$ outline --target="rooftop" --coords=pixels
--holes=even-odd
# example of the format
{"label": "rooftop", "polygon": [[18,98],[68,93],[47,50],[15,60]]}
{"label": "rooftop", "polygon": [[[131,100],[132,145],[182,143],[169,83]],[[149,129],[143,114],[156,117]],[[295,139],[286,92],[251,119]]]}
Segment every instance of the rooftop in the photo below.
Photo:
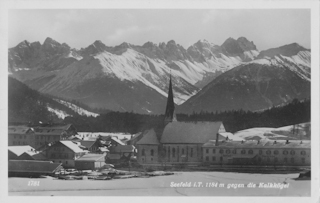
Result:
{"label": "rooftop", "polygon": [[[161,139],[161,143],[205,143],[210,140],[215,140],[220,128],[222,124],[222,122],[172,122],[167,124],[163,132]],[[219,139],[226,139],[221,136],[220,135]]]}
{"label": "rooftop", "polygon": [[24,153],[26,152],[31,153],[35,153],[35,149],[32,147],[28,145],[23,145],[25,146],[9,146],[8,149],[10,151],[16,155],[19,156]]}
{"label": "rooftop", "polygon": [[72,141],[60,141],[60,143],[61,143],[76,153],[82,152],[86,152],[84,150],[79,147],[79,145]]}
{"label": "rooftop", "polygon": [[34,132],[32,128],[25,126],[8,126],[8,133],[11,134],[26,134],[32,132]]}
{"label": "rooftop", "polygon": [[157,145],[159,145],[160,144],[158,140],[155,132],[154,129],[149,129],[151,130],[148,130],[144,133],[142,138],[136,143],[140,145],[146,144]]}
{"label": "rooftop", "polygon": [[75,161],[91,161],[93,162],[101,160],[104,161],[105,157],[105,155],[103,154],[88,154],[84,155]]}
{"label": "rooftop", "polygon": [[49,161],[42,161],[24,160],[9,160],[8,167],[8,171],[11,172],[25,172],[44,173],[53,173],[61,168],[61,163],[53,163]]}

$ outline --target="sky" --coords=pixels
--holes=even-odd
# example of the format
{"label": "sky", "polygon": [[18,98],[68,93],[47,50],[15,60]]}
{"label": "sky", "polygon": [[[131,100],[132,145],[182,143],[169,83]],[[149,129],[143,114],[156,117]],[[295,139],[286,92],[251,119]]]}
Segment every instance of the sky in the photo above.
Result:
{"label": "sky", "polygon": [[15,9],[9,11],[8,33],[9,37],[8,46],[13,47],[25,39],[30,42],[39,41],[41,44],[48,36],[61,43],[67,43],[70,47],[80,49],[88,46],[97,40],[101,40],[106,46],[114,46],[126,42],[136,45],[143,45],[147,40],[157,44],[172,40],[186,48],[200,40],[206,40],[214,44],[220,45],[229,37],[236,39],[243,36],[256,45],[258,50],[264,50],[277,47],[295,42],[307,48],[311,47],[311,23],[310,10],[306,9],[232,9],[227,10],[183,9],[103,9],[78,10],[30,9],[22,10]]}

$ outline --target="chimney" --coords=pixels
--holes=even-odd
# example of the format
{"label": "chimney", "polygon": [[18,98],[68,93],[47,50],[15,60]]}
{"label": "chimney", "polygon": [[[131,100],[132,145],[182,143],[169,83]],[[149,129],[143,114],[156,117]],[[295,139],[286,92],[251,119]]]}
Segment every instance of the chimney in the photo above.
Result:
{"label": "chimney", "polygon": [[289,144],[289,140],[286,140],[286,144]]}
{"label": "chimney", "polygon": [[245,142],[242,140],[241,143],[242,144]]}
{"label": "chimney", "polygon": [[218,146],[219,144],[219,133],[216,134],[216,139],[215,146]]}
{"label": "chimney", "polygon": [[274,144],[277,144],[276,140],[275,139]]}
{"label": "chimney", "polygon": [[258,140],[257,144],[261,143],[260,142],[260,140]]}

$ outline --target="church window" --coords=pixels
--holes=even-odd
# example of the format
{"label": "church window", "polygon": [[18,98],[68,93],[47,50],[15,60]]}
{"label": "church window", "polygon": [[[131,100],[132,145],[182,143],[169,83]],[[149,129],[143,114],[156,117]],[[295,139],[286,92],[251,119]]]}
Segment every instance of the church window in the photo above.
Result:
{"label": "church window", "polygon": [[286,151],[285,149],[283,152],[283,155],[287,155],[288,153],[287,149]]}
{"label": "church window", "polygon": [[150,154],[151,152],[151,156],[154,156],[154,150],[152,148]]}
{"label": "church window", "polygon": [[214,154],[215,153],[215,149],[212,149],[212,153]]}
{"label": "church window", "polygon": [[249,150],[248,153],[249,154],[253,154],[253,150]]}
{"label": "church window", "polygon": [[301,151],[301,155],[306,155],[306,151]]}
{"label": "church window", "polygon": [[290,153],[291,155],[295,155],[295,151],[293,150],[291,150]]}
{"label": "church window", "polygon": [[230,149],[227,149],[226,152],[226,154],[230,154]]}
{"label": "church window", "polygon": [[224,151],[222,150],[224,149],[220,149],[219,152],[221,154],[223,154]]}
{"label": "church window", "polygon": [[246,152],[243,148],[243,150],[241,150],[241,154],[246,154]]}
{"label": "church window", "polygon": [[193,148],[191,148],[190,157],[193,157]]}
{"label": "church window", "polygon": [[278,149],[277,151],[276,149],[274,152],[274,155],[278,155],[279,153]]}
{"label": "church window", "polygon": [[172,157],[175,157],[175,148],[173,148],[172,151]]}
{"label": "church window", "polygon": [[142,149],[142,156],[145,156],[145,149]]}

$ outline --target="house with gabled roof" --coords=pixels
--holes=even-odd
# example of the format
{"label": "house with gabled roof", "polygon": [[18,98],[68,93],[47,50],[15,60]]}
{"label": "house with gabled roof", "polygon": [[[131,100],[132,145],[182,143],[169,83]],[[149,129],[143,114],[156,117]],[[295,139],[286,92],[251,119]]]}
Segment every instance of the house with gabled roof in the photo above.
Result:
{"label": "house with gabled roof", "polygon": [[11,160],[36,160],[43,161],[47,160],[45,156],[42,152],[36,150],[32,147],[28,145],[24,145],[26,146],[9,146],[8,149],[8,159]]}
{"label": "house with gabled roof", "polygon": [[86,154],[79,158],[80,159],[75,160],[75,168],[79,170],[93,170],[98,169],[102,167],[107,164],[106,163],[105,160],[106,154],[93,154],[89,153],[91,154]]}
{"label": "house with gabled roof", "polygon": [[26,126],[22,126],[22,125],[20,126],[8,126],[8,146],[16,146],[29,145],[33,147],[33,148],[37,148],[36,147],[35,133],[33,128]]}
{"label": "house with gabled roof", "polygon": [[52,161],[55,163],[62,163],[63,168],[74,168],[75,166],[75,160],[76,160],[89,152],[88,151],[81,148],[79,143],[71,141],[64,140],[55,143],[45,150],[45,152],[47,159]]}

